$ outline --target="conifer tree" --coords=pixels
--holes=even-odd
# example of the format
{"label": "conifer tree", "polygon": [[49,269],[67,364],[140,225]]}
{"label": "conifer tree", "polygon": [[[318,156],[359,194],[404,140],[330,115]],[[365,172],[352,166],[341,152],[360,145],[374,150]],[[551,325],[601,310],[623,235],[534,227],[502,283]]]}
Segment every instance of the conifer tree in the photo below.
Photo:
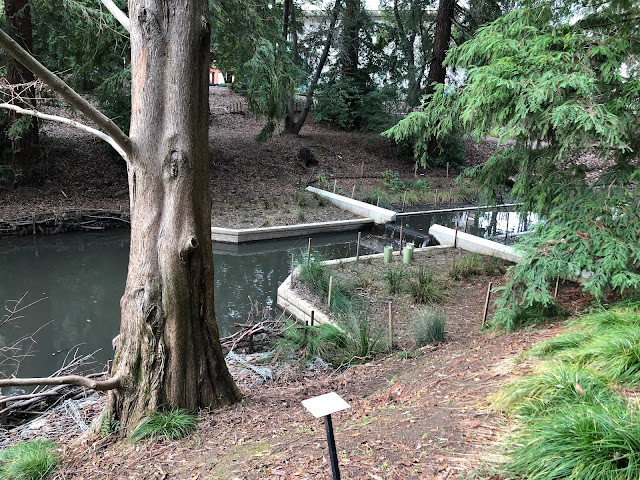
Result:
{"label": "conifer tree", "polygon": [[554,304],[549,286],[558,278],[583,278],[585,290],[601,299],[611,290],[624,295],[636,295],[640,286],[640,197],[638,190],[640,134],[637,117],[640,105],[640,13],[636,5],[627,1],[601,2],[578,9],[576,5],[544,1],[513,11],[481,29],[474,38],[449,52],[445,65],[464,68],[467,76],[465,85],[457,90],[440,84],[426,102],[424,111],[411,114],[386,133],[398,140],[410,137],[418,138],[414,151],[417,160],[424,163],[428,153],[428,140],[432,134],[440,140],[457,127],[478,139],[490,132],[499,132],[501,148],[484,164],[468,170],[465,174],[482,186],[488,198],[495,201],[509,197],[523,202],[522,210],[537,212],[544,218],[532,235],[520,244],[525,260],[511,270],[508,284],[504,288],[495,320],[510,328],[516,327],[525,311]]}

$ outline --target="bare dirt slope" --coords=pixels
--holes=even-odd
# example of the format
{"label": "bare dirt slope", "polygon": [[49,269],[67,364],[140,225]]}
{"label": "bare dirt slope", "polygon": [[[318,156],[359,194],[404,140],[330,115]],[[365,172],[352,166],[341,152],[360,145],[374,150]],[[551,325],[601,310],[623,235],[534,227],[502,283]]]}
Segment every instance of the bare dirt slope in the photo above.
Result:
{"label": "bare dirt slope", "polygon": [[[276,225],[351,218],[348,214],[328,206],[319,206],[301,192],[310,183],[320,187],[319,174],[329,184],[349,194],[355,184],[359,190],[378,186],[383,172],[388,169],[399,173],[402,178],[413,178],[413,163],[410,158],[399,156],[391,143],[376,134],[357,132],[345,132],[316,124],[309,118],[299,137],[275,133],[273,138],[259,145],[254,139],[264,123],[248,114],[245,99],[225,88],[211,87],[209,130],[211,176],[210,184],[213,205],[212,214],[213,225],[237,227]],[[0,191],[0,219],[10,219],[44,213],[96,209],[115,211],[128,209],[128,197],[126,165],[106,144],[91,135],[60,124],[50,122],[41,124],[48,156],[48,170],[37,184],[20,186],[12,192]],[[306,169],[296,158],[300,147],[310,148],[318,162]],[[472,163],[485,159],[492,146],[468,149],[467,158]],[[88,123],[81,115],[57,106],[43,106],[46,110]],[[433,169],[425,173],[430,178],[438,178],[447,184],[453,177],[446,179],[443,169]]]}

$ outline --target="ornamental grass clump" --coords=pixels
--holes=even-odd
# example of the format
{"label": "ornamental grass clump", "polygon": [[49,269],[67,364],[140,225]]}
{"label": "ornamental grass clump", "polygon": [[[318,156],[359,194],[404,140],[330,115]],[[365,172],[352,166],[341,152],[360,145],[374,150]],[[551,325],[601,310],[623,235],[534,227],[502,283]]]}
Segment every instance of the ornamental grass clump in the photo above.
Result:
{"label": "ornamental grass clump", "polygon": [[604,376],[593,370],[560,362],[551,362],[542,366],[535,374],[521,377],[509,385],[496,395],[494,402],[494,408],[516,415],[523,421],[533,419],[562,407],[581,404],[596,405],[616,405],[624,403],[622,398],[612,390],[608,381]]}
{"label": "ornamental grass clump", "polygon": [[144,418],[135,428],[130,437],[133,442],[137,442],[147,438],[157,438],[167,440],[176,440],[184,437],[196,429],[197,423],[197,417],[192,413],[183,409],[171,409],[171,410],[155,412]]}
{"label": "ornamental grass clump", "polygon": [[558,479],[587,480],[635,479],[640,478],[640,413],[635,405],[631,407],[617,403],[600,405],[586,404],[568,405],[545,415],[538,416],[536,420],[523,425],[511,440],[515,448],[509,451],[509,460],[505,466],[506,472],[516,477],[540,480],[554,480]]}
{"label": "ornamental grass clump", "polygon": [[636,400],[626,396],[625,388],[640,385],[640,329],[637,306],[626,306],[583,316],[574,325],[575,330],[544,343],[533,349],[533,353],[546,358],[533,374],[517,379],[495,396],[493,406],[511,415],[517,426],[508,440],[508,460],[503,467],[507,475],[538,480],[553,480],[567,478],[578,480],[633,479],[640,478],[640,410]]}
{"label": "ornamental grass clump", "polygon": [[442,303],[447,297],[447,289],[443,282],[436,278],[435,278],[433,269],[425,269],[424,265],[420,265],[419,269],[416,275],[412,280],[410,284],[410,291],[413,298],[417,303],[424,304]]}
{"label": "ornamental grass clump", "polygon": [[54,443],[41,439],[37,439],[22,443],[0,450],[0,477],[4,480],[43,480],[49,478],[56,468],[59,461],[58,455],[53,451],[58,447]]}
{"label": "ornamental grass clump", "polygon": [[446,316],[443,310],[439,309],[426,309],[419,312],[411,325],[412,334],[417,346],[420,347],[430,344],[443,342],[445,337],[445,330]]}

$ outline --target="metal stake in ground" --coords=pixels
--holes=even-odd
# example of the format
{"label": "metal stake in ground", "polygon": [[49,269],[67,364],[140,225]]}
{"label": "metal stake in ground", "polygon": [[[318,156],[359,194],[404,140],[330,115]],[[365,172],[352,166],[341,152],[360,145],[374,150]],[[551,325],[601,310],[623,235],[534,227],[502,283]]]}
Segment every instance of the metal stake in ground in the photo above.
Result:
{"label": "metal stake in ground", "polygon": [[333,476],[333,480],[340,480],[340,475],[332,421],[331,414],[351,407],[346,401],[344,401],[336,392],[331,392],[326,394],[315,397],[302,401],[303,406],[316,418],[324,417],[325,427]]}

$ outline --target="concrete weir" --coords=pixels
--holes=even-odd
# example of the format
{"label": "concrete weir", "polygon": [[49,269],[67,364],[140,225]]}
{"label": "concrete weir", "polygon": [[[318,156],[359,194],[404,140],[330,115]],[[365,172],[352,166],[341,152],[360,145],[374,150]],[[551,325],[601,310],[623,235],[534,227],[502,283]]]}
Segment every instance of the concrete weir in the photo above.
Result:
{"label": "concrete weir", "polygon": [[395,221],[396,217],[396,212],[379,207],[373,205],[340,195],[322,190],[314,187],[308,186],[306,190],[316,194],[325,198],[332,203],[346,210],[361,216],[370,218],[374,220],[376,224],[382,224]]}
{"label": "concrete weir", "polygon": [[374,220],[370,218],[302,224],[259,228],[237,229],[214,227],[211,228],[212,238],[213,241],[225,243],[239,243],[277,239],[286,238],[299,237],[359,230],[373,226]]}
{"label": "concrete weir", "polygon": [[458,231],[456,241],[456,230],[435,224],[430,227],[429,232],[438,242],[441,245],[453,246],[455,241],[457,248],[476,253],[492,256],[516,263],[522,262],[522,258],[512,247],[504,245],[473,235]]}

